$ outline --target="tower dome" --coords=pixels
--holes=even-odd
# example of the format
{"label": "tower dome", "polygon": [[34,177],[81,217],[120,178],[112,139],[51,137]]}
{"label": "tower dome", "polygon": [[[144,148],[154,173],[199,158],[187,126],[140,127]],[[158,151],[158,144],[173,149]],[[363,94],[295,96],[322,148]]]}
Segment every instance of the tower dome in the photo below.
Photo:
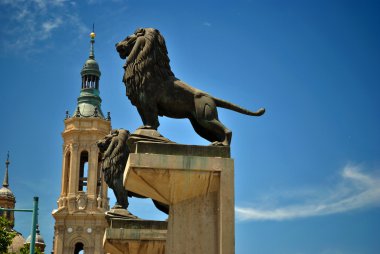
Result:
{"label": "tower dome", "polygon": [[4,187],[4,184],[3,186],[0,190],[0,199],[5,199],[14,201],[15,199],[15,197],[13,193],[8,187]]}
{"label": "tower dome", "polygon": [[93,76],[99,78],[101,74],[98,63],[97,62],[94,58],[90,58],[88,59],[87,59],[81,71],[82,78],[86,76]]}

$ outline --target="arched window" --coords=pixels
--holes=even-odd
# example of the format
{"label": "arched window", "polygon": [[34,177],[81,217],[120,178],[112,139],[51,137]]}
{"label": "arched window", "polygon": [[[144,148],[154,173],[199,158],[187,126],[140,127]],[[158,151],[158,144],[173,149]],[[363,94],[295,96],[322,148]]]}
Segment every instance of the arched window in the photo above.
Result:
{"label": "arched window", "polygon": [[80,157],[80,164],[79,177],[79,181],[78,190],[81,191],[87,191],[87,187],[88,171],[88,152],[86,151],[82,151]]}
{"label": "arched window", "polygon": [[83,254],[84,252],[84,247],[83,243],[79,242],[75,244],[74,254],[79,254],[79,253]]}
{"label": "arched window", "polygon": [[[101,161],[102,155],[100,152],[98,155],[98,160],[97,175],[96,173],[97,177],[97,184],[96,195],[99,196],[99,192],[103,189],[101,187],[102,181],[101,166],[102,166]],[[102,197],[102,192],[101,195]]]}
{"label": "arched window", "polygon": [[67,194],[68,187],[69,183],[69,175],[70,167],[71,157],[71,153],[69,152],[67,152],[65,157],[64,174],[63,183],[62,181],[63,187],[63,193],[66,194]]}

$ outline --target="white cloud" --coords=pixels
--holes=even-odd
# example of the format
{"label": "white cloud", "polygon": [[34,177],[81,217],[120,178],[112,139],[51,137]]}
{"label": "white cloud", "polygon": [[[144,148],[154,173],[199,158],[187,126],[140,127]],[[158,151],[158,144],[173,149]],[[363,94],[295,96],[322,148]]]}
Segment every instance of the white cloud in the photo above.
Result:
{"label": "white cloud", "polygon": [[210,27],[213,25],[211,23],[207,22],[203,22],[204,27],[205,26]]}
{"label": "white cloud", "polygon": [[52,2],[51,0],[52,4],[59,6],[63,6],[68,0],[52,0]]}
{"label": "white cloud", "polygon": [[[367,174],[357,166],[348,165],[342,171],[340,181],[331,189],[325,189],[309,191],[295,204],[268,207],[263,204],[254,204],[247,207],[237,206],[235,208],[237,219],[241,221],[254,220],[284,220],[341,213],[361,208],[380,205],[380,178],[373,175]],[[266,199],[273,200],[280,199],[280,195],[274,195]],[[293,197],[288,196],[289,199],[300,198],[299,193]]]}
{"label": "white cloud", "polygon": [[41,10],[42,9],[46,8],[47,4],[48,4],[46,0],[34,0],[34,1],[38,6]]}
{"label": "white cloud", "polygon": [[49,34],[51,31],[52,30],[58,28],[62,23],[62,22],[61,18],[55,18],[57,19],[47,21],[42,24],[43,29],[45,34]]}
{"label": "white cloud", "polygon": [[47,42],[50,37],[63,26],[69,27],[71,31],[81,34],[85,31],[91,30],[86,27],[80,18],[78,12],[76,5],[72,1],[62,0],[35,0],[31,1],[17,0],[0,0],[0,8],[4,9],[4,15],[6,15],[6,21],[1,24],[0,34],[1,50],[4,51],[12,52],[16,49],[23,48],[23,53],[27,53],[32,51],[41,50],[41,44],[39,43],[37,48],[37,42]]}

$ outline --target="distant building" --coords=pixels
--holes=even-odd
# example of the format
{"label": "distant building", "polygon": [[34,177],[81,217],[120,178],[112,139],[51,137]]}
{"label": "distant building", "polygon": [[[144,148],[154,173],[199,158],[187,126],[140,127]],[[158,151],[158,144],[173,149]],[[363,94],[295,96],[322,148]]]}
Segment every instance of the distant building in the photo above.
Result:
{"label": "distant building", "polygon": [[[16,199],[12,191],[10,190],[9,186],[8,177],[9,179],[8,172],[8,168],[10,163],[9,158],[9,153],[8,151],[7,159],[5,163],[6,165],[4,178],[3,182],[2,187],[0,190],[0,207],[4,208],[13,209],[15,208]],[[14,223],[14,211],[0,211],[0,214],[4,217],[9,220],[13,229]]]}
{"label": "distant building", "polygon": [[[8,170],[10,162],[9,159],[9,152],[5,163],[6,165],[5,174],[2,186],[0,190],[0,207],[10,209],[15,209],[16,198],[13,193],[10,189],[8,180],[9,176]],[[0,211],[0,216],[3,216],[9,220],[11,224],[11,228],[9,230],[16,232],[16,236],[14,237],[11,245],[9,246],[8,251],[10,253],[19,253],[21,248],[26,244],[30,244],[30,235],[26,241],[23,237],[22,234],[13,229],[15,219],[14,215],[14,211]],[[37,225],[36,238],[35,244],[38,249],[43,253],[46,246]]]}
{"label": "distant building", "polygon": [[81,71],[82,78],[80,95],[77,100],[77,107],[71,116],[66,111],[65,127],[62,134],[63,140],[63,155],[61,186],[61,192],[58,201],[58,208],[51,212],[55,220],[53,250],[55,254],[77,254],[83,252],[87,254],[103,254],[103,236],[107,224],[104,213],[109,209],[107,193],[107,187],[101,173],[99,150],[95,142],[111,132],[110,116],[105,117],[101,109],[101,99],[99,95],[99,81],[101,73],[94,54],[95,33],[90,33],[91,41],[90,54]]}
{"label": "distant building", "polygon": [[[35,244],[35,248],[40,250],[43,254],[46,246],[46,245],[43,238],[40,234],[39,226],[37,223],[36,228]],[[25,242],[25,245],[30,245],[31,239],[31,235],[29,235]]]}

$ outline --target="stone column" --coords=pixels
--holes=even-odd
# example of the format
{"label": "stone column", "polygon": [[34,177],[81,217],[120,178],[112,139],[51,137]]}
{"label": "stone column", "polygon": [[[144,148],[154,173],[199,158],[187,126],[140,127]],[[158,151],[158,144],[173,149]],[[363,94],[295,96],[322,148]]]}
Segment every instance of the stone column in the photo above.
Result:
{"label": "stone column", "polygon": [[67,171],[66,164],[67,163],[66,161],[67,157],[66,159],[67,149],[68,151],[67,146],[64,145],[63,148],[62,171],[62,175],[61,180],[62,178],[61,187],[61,194],[60,196],[62,197],[67,195],[67,187],[68,187],[67,185],[65,189],[66,181],[66,169]]}
{"label": "stone column", "polygon": [[87,194],[89,198],[95,200],[96,198],[97,177],[98,157],[98,151],[97,147],[94,143],[90,148],[88,162],[88,171],[87,190]]}
{"label": "stone column", "polygon": [[75,197],[78,187],[79,167],[79,153],[78,155],[79,145],[77,144],[72,144],[71,147],[71,158],[70,162],[69,183],[69,187],[68,196],[71,197]]}
{"label": "stone column", "polygon": [[64,227],[62,226],[56,226],[55,231],[55,238],[54,249],[54,253],[63,253],[63,249],[64,235]]}

